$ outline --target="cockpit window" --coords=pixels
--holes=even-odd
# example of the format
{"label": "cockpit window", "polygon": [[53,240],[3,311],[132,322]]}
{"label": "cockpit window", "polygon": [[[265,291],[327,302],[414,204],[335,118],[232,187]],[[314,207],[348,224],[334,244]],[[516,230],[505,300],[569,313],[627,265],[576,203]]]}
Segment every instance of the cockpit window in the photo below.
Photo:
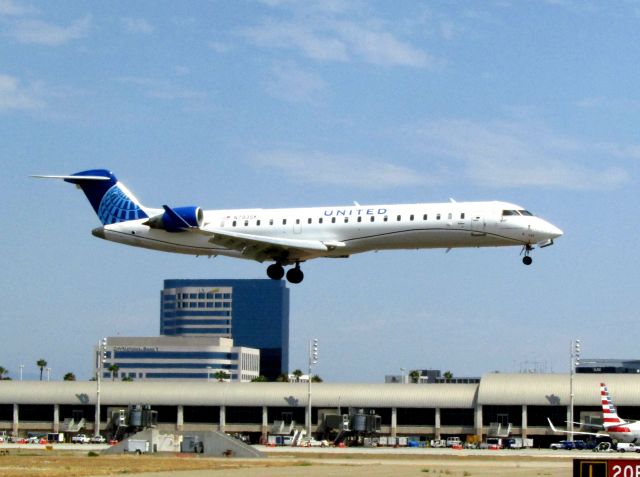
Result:
{"label": "cockpit window", "polygon": [[520,210],[518,211],[521,215],[526,216],[532,216],[534,215],[530,212],[526,210]]}
{"label": "cockpit window", "polygon": [[502,215],[503,216],[515,216],[519,215],[517,210],[503,210]]}

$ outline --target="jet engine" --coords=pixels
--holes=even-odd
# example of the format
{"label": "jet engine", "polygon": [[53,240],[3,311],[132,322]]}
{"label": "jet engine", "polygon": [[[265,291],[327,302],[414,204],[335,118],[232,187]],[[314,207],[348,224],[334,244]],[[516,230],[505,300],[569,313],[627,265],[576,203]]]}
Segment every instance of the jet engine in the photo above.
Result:
{"label": "jet engine", "polygon": [[150,218],[143,224],[155,229],[162,229],[168,232],[180,232],[193,227],[201,227],[203,223],[203,212],[200,207],[192,206],[188,206],[175,208],[171,208],[165,205],[163,207],[166,211],[162,214]]}

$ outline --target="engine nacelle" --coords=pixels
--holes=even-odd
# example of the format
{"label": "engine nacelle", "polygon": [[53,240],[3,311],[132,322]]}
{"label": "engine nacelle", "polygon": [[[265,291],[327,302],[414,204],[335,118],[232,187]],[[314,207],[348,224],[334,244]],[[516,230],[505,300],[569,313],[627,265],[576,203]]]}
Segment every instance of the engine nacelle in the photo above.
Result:
{"label": "engine nacelle", "polygon": [[194,206],[189,206],[173,208],[164,205],[165,213],[152,217],[143,224],[152,228],[165,230],[168,232],[180,232],[193,227],[201,227],[203,223],[203,212],[201,208]]}

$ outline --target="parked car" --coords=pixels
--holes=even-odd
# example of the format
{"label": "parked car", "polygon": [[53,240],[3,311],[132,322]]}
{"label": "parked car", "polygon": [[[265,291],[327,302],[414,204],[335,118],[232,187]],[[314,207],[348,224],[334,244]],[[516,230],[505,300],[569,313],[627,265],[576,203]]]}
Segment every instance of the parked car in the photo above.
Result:
{"label": "parked car", "polygon": [[91,437],[90,440],[91,443],[101,444],[106,443],[106,438],[101,435],[98,435]]}
{"label": "parked car", "polygon": [[73,443],[75,443],[86,444],[91,442],[90,438],[87,435],[83,434],[78,434],[74,436],[71,439]]}
{"label": "parked car", "polygon": [[555,450],[562,449],[567,450],[571,450],[575,449],[575,446],[573,441],[564,440],[556,443],[552,443],[550,446],[550,449]]}

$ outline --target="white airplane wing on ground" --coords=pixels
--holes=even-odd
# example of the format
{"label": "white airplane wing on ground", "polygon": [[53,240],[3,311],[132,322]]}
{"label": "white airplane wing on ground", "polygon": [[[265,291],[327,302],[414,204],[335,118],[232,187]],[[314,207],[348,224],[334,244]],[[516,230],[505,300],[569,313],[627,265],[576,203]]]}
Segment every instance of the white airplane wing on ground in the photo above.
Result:
{"label": "white airplane wing on ground", "polygon": [[590,435],[602,437],[610,437],[609,434],[605,433],[599,433],[591,432],[579,431],[559,430],[555,427],[549,417],[547,419],[552,430],[553,431],[557,433],[571,434]]}

